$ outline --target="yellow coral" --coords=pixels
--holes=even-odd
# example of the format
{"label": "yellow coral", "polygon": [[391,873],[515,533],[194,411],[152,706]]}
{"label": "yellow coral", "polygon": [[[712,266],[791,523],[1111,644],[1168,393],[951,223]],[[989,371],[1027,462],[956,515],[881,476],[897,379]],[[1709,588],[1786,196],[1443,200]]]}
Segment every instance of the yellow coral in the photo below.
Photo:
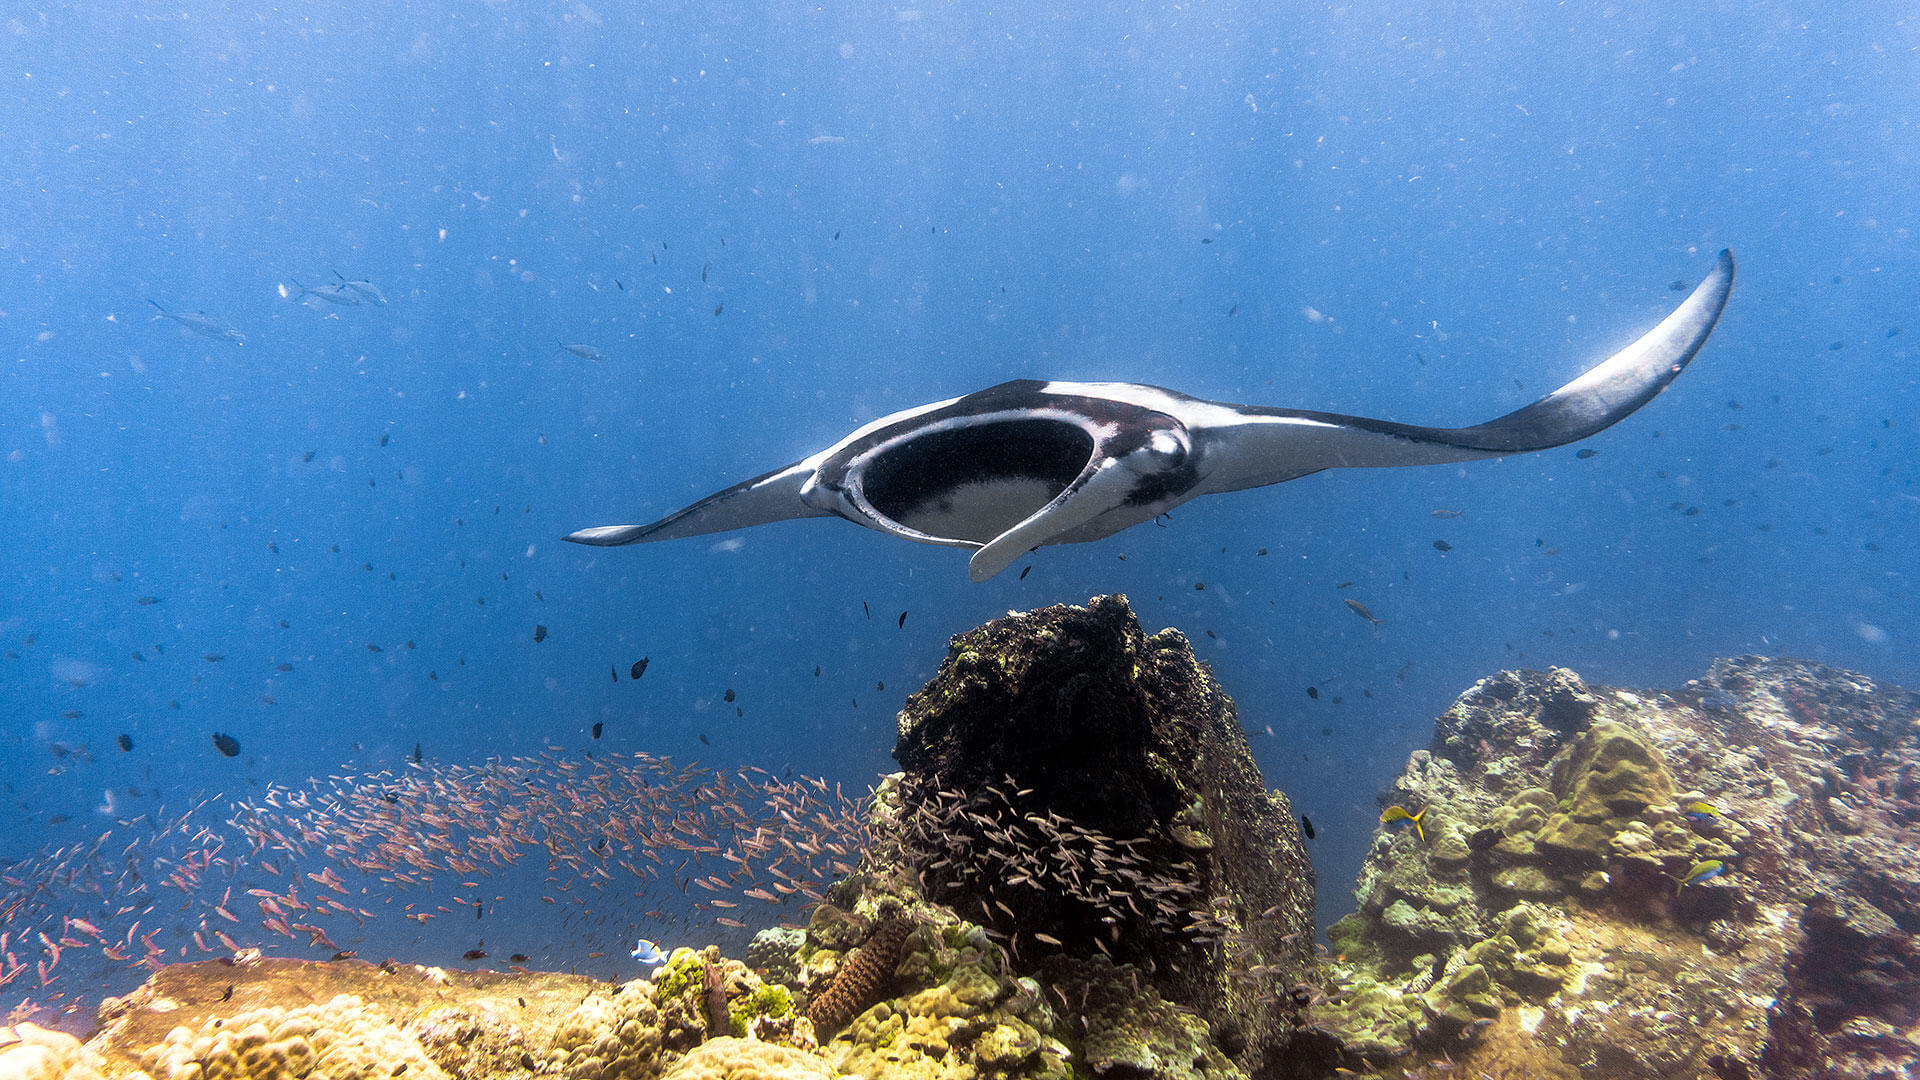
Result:
{"label": "yellow coral", "polygon": [[767,1043],[732,1037],[723,1037],[710,1040],[684,1057],[667,1072],[663,1080],[830,1080],[834,1073],[821,1059],[798,1050]]}
{"label": "yellow coral", "polygon": [[229,1019],[210,1021],[196,1030],[176,1026],[164,1041],[141,1054],[141,1062],[156,1080],[361,1080],[366,1077],[406,1074],[410,1080],[447,1080],[447,1074],[423,1053],[420,1043],[357,997],[343,994],[322,1005],[288,1009],[273,1007],[245,1011]]}
{"label": "yellow coral", "polygon": [[608,1080],[654,1076],[663,1043],[658,1010],[645,984],[635,981],[624,986],[620,994],[610,997],[591,996],[562,1019],[554,1031],[547,1072],[565,1076]]}
{"label": "yellow coral", "polygon": [[105,1060],[86,1048],[73,1036],[29,1023],[23,1023],[10,1028],[0,1026],[0,1080],[101,1080]]}

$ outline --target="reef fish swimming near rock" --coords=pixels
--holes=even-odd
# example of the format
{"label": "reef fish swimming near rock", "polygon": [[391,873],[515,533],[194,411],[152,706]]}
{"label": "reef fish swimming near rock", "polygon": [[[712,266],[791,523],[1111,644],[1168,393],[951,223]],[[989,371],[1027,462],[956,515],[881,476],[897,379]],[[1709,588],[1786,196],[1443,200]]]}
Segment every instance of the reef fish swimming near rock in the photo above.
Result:
{"label": "reef fish swimming near rock", "polygon": [[1545,397],[1497,419],[1463,428],[1433,428],[1334,413],[1215,402],[1144,384],[1019,380],[876,419],[823,451],[706,497],[651,524],[596,526],[568,534],[568,541],[602,547],[676,539],[797,518],[835,516],[906,540],[972,549],[968,575],[977,582],[992,578],[1037,546],[1098,540],[1151,520],[1196,497],[1282,483],[1333,468],[1406,466],[1466,461],[1548,449],[1592,436],[1632,414],[1664,390],[1701,349],[1724,307],[1735,275],[1732,255],[1722,250],[1713,270],[1673,313],[1637,341]]}
{"label": "reef fish swimming near rock", "polygon": [[1398,805],[1394,805],[1387,808],[1380,816],[1380,823],[1384,825],[1404,821],[1412,823],[1420,840],[1424,843],[1424,832],[1421,822],[1427,810],[1423,809],[1418,813],[1413,813]]}

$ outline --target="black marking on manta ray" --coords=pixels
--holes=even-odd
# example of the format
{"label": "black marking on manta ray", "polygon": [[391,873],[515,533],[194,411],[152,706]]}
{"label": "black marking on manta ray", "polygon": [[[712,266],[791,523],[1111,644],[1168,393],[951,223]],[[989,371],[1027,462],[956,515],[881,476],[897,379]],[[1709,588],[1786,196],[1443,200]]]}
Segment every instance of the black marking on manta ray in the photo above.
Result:
{"label": "black marking on manta ray", "polygon": [[1723,250],[1713,270],[1671,314],[1640,339],[1534,403],[1487,422],[1460,428],[1437,428],[1334,413],[1211,401],[1146,384],[1013,381],[877,419],[823,451],[712,494],[649,525],[599,526],[569,534],[570,542],[607,546],[682,538],[802,517],[837,516],[905,540],[973,549],[969,576],[986,581],[1040,545],[1093,541],[1157,517],[1195,497],[1281,483],[1333,468],[1402,466],[1466,461],[1548,449],[1589,437],[1626,418],[1664,390],[1695,356],[1717,323],[1731,289],[1735,263]]}

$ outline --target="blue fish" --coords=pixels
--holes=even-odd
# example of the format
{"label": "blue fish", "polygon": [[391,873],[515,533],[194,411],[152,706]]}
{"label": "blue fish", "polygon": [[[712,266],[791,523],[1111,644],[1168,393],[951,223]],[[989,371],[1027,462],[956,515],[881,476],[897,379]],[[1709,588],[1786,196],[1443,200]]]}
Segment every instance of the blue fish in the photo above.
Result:
{"label": "blue fish", "polygon": [[656,966],[666,963],[667,955],[661,952],[655,942],[645,939],[640,939],[631,954],[636,961],[646,965]]}

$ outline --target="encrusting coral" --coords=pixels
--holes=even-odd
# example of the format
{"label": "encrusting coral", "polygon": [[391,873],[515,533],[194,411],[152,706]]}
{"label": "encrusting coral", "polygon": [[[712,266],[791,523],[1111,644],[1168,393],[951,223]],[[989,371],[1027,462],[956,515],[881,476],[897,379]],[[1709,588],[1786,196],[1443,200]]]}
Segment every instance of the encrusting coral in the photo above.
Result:
{"label": "encrusting coral", "polygon": [[663,1080],[831,1080],[834,1074],[830,1067],[817,1056],[779,1045],[729,1036],[714,1039],[693,1050],[673,1065],[664,1075]]}
{"label": "encrusting coral", "polygon": [[425,1080],[442,1080],[449,1075],[426,1056],[420,1043],[356,996],[343,995],[323,1004],[292,1008],[268,1007],[241,1012],[229,1019],[214,1020],[195,1029],[176,1027],[163,1042],[140,1055],[145,1071],[156,1080],[356,1080],[377,1072],[383,1075],[410,1073]]}
{"label": "encrusting coral", "polygon": [[0,1080],[100,1080],[106,1067],[105,1059],[85,1047],[74,1036],[30,1023],[22,1023],[11,1027],[0,1027]]}
{"label": "encrusting coral", "polygon": [[1920,1061],[1920,950],[1909,927],[1920,927],[1920,876],[1900,860],[1920,783],[1920,695],[1877,687],[1859,676],[1793,661],[1744,658],[1717,662],[1709,676],[1671,695],[1590,687],[1571,672],[1505,672],[1479,682],[1438,720],[1432,748],[1414,753],[1388,799],[1425,812],[1426,844],[1409,831],[1379,833],[1358,885],[1359,911],[1330,928],[1334,956],[1327,1000],[1311,1009],[1314,1026],[1339,1039],[1349,1068],[1417,1072],[1418,1056],[1454,1061],[1465,1076],[1481,1070],[1628,1080],[1677,1076],[1828,1078],[1882,1076],[1889,1063]]}

